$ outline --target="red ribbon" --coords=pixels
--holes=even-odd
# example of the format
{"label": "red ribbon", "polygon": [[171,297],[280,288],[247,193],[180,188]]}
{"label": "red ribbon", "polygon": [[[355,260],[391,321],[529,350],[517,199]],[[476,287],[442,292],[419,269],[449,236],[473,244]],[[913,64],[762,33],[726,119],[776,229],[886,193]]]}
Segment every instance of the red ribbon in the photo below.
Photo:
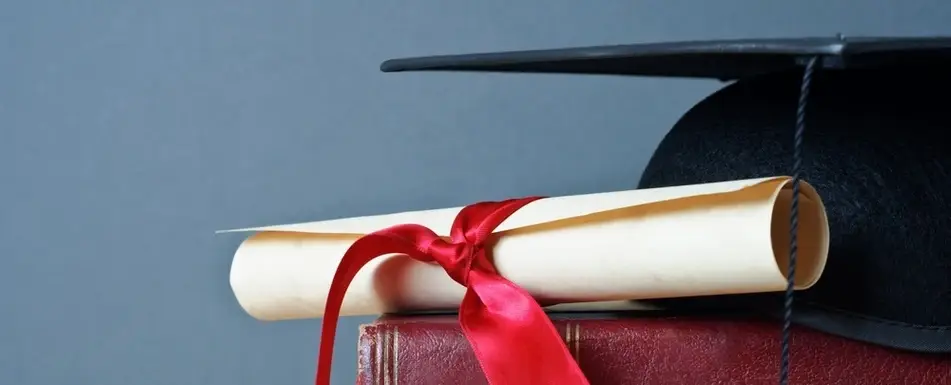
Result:
{"label": "red ribbon", "polygon": [[395,226],[366,235],[354,242],[345,254],[336,272],[330,289],[323,319],[315,385],[329,385],[335,332],[341,306],[346,290],[359,270],[372,259],[385,254],[402,253],[422,262],[435,262],[442,266],[452,279],[465,286],[467,290],[459,309],[459,322],[490,385],[527,385],[536,384],[589,385],[587,380],[570,354],[565,343],[541,307],[530,294],[501,276],[487,258],[484,245],[496,227],[520,208],[540,198],[531,197],[498,202],[482,202],[463,208],[455,218],[448,243],[427,227],[410,224]]}

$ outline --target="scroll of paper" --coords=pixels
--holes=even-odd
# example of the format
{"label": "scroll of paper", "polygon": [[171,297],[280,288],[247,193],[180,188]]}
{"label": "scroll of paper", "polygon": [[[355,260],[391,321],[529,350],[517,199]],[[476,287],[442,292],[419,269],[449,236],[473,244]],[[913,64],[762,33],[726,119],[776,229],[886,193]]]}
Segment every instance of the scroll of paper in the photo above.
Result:
{"label": "scroll of paper", "polygon": [[[497,228],[490,255],[500,274],[526,290],[543,305],[781,291],[786,287],[785,272],[788,264],[791,179],[787,177],[768,178],[549,198],[534,201],[516,212]],[[235,230],[257,232],[242,243],[235,253],[230,276],[231,287],[240,305],[249,315],[262,320],[282,320],[321,317],[336,267],[349,246],[362,235],[395,225],[409,223],[425,226],[444,236],[461,208],[442,209]],[[363,267],[349,287],[340,315],[369,315],[404,311],[455,310],[466,289],[452,280],[440,266],[421,262],[399,254],[380,257]],[[815,189],[803,181],[800,196],[796,290],[813,286],[821,275],[827,258],[829,230],[825,210]]]}

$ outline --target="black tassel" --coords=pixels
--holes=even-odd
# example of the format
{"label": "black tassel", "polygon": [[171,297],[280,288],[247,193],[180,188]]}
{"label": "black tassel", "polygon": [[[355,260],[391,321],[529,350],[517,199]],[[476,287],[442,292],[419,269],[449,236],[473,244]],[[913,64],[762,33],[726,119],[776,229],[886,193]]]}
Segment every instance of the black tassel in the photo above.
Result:
{"label": "black tassel", "polygon": [[795,278],[798,248],[798,222],[800,183],[802,170],[802,148],[805,125],[805,112],[813,73],[817,58],[812,56],[806,63],[802,79],[796,117],[796,123],[794,135],[792,176],[792,197],[790,221],[790,252],[787,276],[787,284],[784,301],[783,323],[781,341],[781,352],[780,385],[788,385],[789,381],[790,357],[790,351],[791,339],[790,335],[792,319]]}

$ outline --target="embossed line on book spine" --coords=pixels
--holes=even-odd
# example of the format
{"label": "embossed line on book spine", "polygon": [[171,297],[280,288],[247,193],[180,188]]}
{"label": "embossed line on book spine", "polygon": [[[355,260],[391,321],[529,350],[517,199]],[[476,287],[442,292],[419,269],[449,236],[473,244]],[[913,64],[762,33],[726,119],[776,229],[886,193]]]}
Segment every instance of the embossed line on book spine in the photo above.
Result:
{"label": "embossed line on book spine", "polygon": [[574,324],[574,355],[576,362],[580,363],[580,355],[581,337],[580,333],[581,327],[580,323]]}
{"label": "embossed line on book spine", "polygon": [[565,322],[565,342],[569,352],[575,360],[577,362],[579,362],[580,356],[580,323],[574,323],[570,322]]}
{"label": "embossed line on book spine", "polygon": [[374,363],[375,369],[373,375],[373,385],[398,385],[398,355],[399,333],[398,327],[394,325],[380,325],[375,335],[374,344],[375,352]]}

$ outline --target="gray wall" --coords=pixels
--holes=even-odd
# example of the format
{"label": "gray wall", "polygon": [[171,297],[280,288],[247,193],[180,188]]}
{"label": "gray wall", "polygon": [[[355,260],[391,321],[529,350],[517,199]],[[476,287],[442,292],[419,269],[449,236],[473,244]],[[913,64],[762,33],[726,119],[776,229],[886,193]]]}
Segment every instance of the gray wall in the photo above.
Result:
{"label": "gray wall", "polygon": [[[417,1],[387,2],[318,1],[180,0],[148,1],[0,1],[0,385],[89,384],[306,384],[312,380],[318,337],[319,320],[261,324],[241,312],[227,286],[230,257],[242,236],[212,234],[216,229],[460,205],[479,200],[534,194],[557,195],[632,188],[656,143],[682,112],[718,85],[705,81],[459,74],[379,74],[381,60],[401,56],[686,39],[851,34],[951,34],[951,4],[940,1],[536,1],[484,0],[475,2]],[[353,318],[340,323],[334,383],[353,383],[356,325],[372,318]]]}

